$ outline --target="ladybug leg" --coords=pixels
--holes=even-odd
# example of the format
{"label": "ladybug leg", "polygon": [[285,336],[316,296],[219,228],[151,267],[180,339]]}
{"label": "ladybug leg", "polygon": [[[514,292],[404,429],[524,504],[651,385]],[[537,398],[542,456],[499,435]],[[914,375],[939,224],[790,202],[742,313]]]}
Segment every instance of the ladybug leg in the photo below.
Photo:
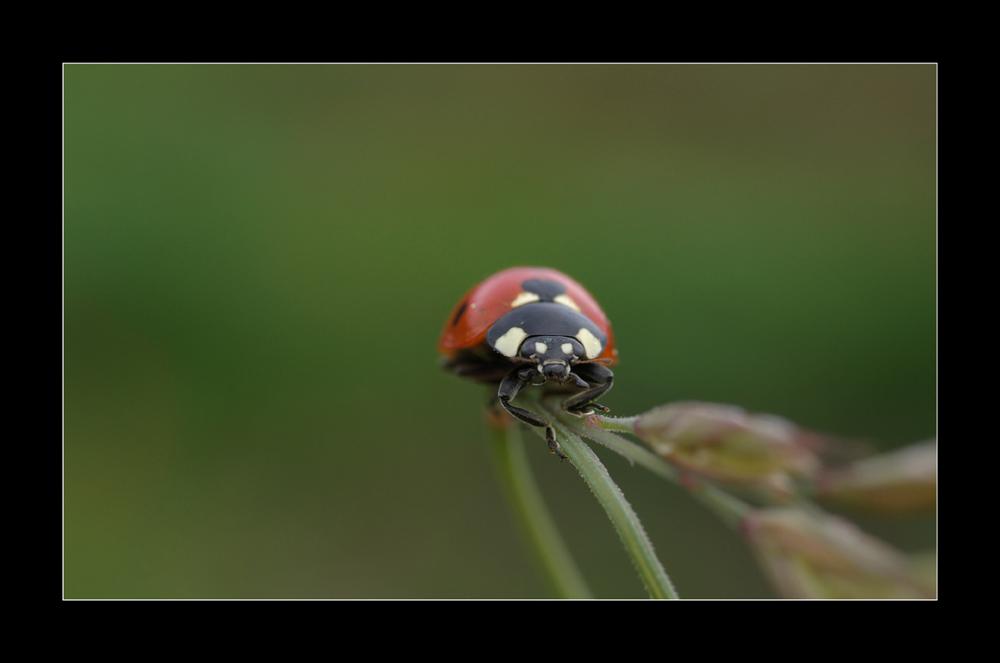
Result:
{"label": "ladybug leg", "polygon": [[574,374],[580,374],[576,376],[589,383],[590,389],[567,399],[562,405],[563,409],[573,414],[581,415],[592,409],[608,413],[609,408],[593,402],[609,390],[613,384],[613,372],[601,364],[593,363],[591,364],[581,364],[574,367]]}
{"label": "ladybug leg", "polygon": [[[567,458],[560,449],[555,438],[555,432],[549,420],[542,416],[522,408],[511,405],[509,401],[513,399],[521,390],[531,382],[531,374],[535,371],[531,369],[516,369],[509,372],[499,386],[498,395],[501,404],[511,415],[524,422],[537,427],[544,427],[546,431],[546,438],[550,451],[563,459]],[[523,370],[528,375],[521,375]]]}

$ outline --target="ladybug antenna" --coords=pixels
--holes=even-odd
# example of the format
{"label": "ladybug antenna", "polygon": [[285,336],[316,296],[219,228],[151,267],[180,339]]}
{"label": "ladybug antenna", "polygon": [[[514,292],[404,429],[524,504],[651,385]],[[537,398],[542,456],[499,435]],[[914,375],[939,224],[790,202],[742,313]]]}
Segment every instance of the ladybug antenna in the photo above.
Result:
{"label": "ladybug antenna", "polygon": [[596,358],[594,359],[584,360],[575,362],[575,365],[597,363],[601,363],[608,364],[612,362],[612,358]]}

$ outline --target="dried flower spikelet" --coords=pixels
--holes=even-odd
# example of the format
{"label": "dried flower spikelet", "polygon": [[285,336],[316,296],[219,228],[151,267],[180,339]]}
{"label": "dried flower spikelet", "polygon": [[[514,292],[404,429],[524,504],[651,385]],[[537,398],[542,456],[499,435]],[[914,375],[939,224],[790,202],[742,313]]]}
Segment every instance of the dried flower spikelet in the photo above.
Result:
{"label": "dried flower spikelet", "polygon": [[635,434],[661,456],[682,468],[713,479],[740,482],[758,482],[782,473],[810,476],[818,469],[818,461],[810,449],[810,443],[819,436],[802,430],[787,420],[771,415],[752,415],[735,406],[693,402],[681,402],[658,407],[638,417],[634,425]]}
{"label": "dried flower spikelet", "polygon": [[907,557],[887,544],[863,532],[846,520],[825,514],[808,512],[791,508],[775,508],[751,512],[744,522],[744,531],[766,573],[783,598],[934,598],[934,589],[915,574]]}
{"label": "dried flower spikelet", "polygon": [[936,506],[937,492],[937,457],[936,440],[929,440],[856,462],[846,467],[824,471],[817,479],[818,495],[824,499],[872,512],[887,514],[933,512]]}

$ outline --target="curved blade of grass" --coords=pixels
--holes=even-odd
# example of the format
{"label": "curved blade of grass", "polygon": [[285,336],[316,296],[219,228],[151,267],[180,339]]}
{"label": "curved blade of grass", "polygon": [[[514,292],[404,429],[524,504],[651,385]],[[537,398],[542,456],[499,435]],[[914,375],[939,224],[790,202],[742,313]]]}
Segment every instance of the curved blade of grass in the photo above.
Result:
{"label": "curved blade of grass", "polygon": [[[636,514],[597,456],[584,441],[561,422],[557,412],[540,400],[539,405],[556,429],[560,447],[582,476],[607,513],[649,594],[653,598],[678,598],[676,591],[656,555],[651,542]],[[544,429],[538,428],[538,432],[544,437]]]}
{"label": "curved blade of grass", "polygon": [[524,449],[520,425],[510,421],[505,427],[491,426],[494,455],[500,477],[521,527],[540,566],[555,595],[559,598],[581,599],[594,598],[559,533],[534,480]]}

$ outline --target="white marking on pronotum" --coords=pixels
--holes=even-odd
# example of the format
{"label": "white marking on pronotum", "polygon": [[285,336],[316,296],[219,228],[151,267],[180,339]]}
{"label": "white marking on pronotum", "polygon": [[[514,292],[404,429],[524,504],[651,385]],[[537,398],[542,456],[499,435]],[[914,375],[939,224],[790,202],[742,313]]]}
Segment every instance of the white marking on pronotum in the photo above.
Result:
{"label": "white marking on pronotum", "polygon": [[522,342],[527,336],[526,332],[522,328],[516,327],[512,327],[496,341],[494,348],[505,356],[512,357],[516,355]]}
{"label": "white marking on pronotum", "polygon": [[535,342],[535,349],[538,354],[545,354],[547,350],[547,344],[540,342]]}
{"label": "white marking on pronotum", "polygon": [[603,348],[601,343],[590,331],[582,327],[576,335],[583,347],[587,358],[592,359],[600,355]]}
{"label": "white marking on pronotum", "polygon": [[563,353],[563,354],[570,355],[572,352],[573,348],[571,343],[564,343],[561,345],[561,349]]}
{"label": "white marking on pronotum", "polygon": [[525,291],[520,293],[511,303],[511,308],[516,308],[526,304],[536,302],[540,300],[540,296],[535,293]]}
{"label": "white marking on pronotum", "polygon": [[570,308],[578,312],[581,312],[581,310],[574,300],[570,296],[566,294],[560,294],[554,298],[554,302],[561,304]]}

